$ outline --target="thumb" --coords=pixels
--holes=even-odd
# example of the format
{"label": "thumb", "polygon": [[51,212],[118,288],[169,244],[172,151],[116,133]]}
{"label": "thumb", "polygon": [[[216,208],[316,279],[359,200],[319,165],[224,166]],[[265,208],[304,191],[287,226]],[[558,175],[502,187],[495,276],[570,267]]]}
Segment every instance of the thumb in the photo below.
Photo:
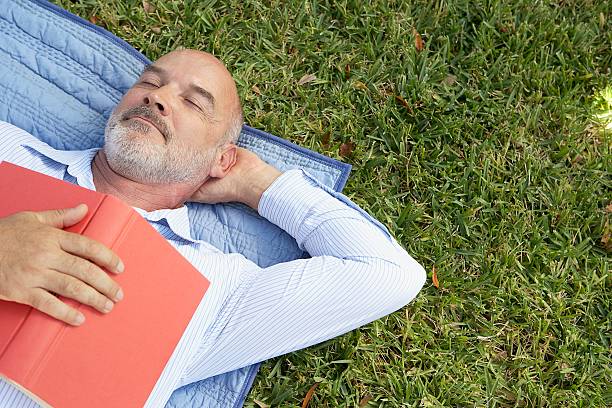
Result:
{"label": "thumb", "polygon": [[40,222],[57,228],[64,228],[69,227],[77,223],[83,219],[87,213],[88,209],[87,205],[83,204],[79,204],[78,206],[72,208],[53,210],[38,212],[34,213]]}

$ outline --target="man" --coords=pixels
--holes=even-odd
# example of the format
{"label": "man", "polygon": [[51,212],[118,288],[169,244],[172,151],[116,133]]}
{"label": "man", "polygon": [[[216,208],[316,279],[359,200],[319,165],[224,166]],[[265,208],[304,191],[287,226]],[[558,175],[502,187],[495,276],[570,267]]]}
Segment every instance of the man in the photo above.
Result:
{"label": "man", "polygon": [[[425,282],[425,271],[363,211],[323,191],[309,175],[297,170],[282,173],[234,144],[240,132],[242,114],[235,84],[226,68],[212,55],[192,50],[170,52],[148,67],[116,107],[106,126],[104,148],[77,152],[57,151],[9,124],[0,124],[0,158],[119,198],[134,207],[212,283],[147,402],[147,406],[164,406],[174,388],[315,344],[341,334],[393,312],[412,300]],[[20,213],[0,220],[0,299],[25,303],[72,325],[84,324],[82,315],[56,298],[53,293],[63,295],[110,314],[114,304],[127,296],[103,269],[123,274],[123,265],[117,255],[100,244],[60,229],[78,222],[87,213],[84,205],[71,209],[37,213]],[[185,201],[212,202],[242,201],[293,236],[312,257],[262,269],[238,254],[225,255],[210,245],[190,237]],[[0,383],[0,406],[34,406],[25,396],[5,383]]]}

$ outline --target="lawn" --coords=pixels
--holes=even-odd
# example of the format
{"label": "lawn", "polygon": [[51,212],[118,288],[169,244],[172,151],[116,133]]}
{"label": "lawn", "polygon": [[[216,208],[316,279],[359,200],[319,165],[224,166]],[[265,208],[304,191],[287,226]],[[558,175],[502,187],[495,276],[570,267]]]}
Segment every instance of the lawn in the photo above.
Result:
{"label": "lawn", "polygon": [[61,6],[113,32],[153,59],[179,46],[211,51],[227,64],[238,84],[248,124],[354,165],[345,193],[387,225],[411,254],[425,266],[430,279],[416,300],[400,311],[339,338],[265,363],[247,399],[246,407],[297,407],[316,383],[309,407],[421,407],[448,406],[529,407],[601,407],[612,404],[610,277],[612,219],[611,159],[612,129],[605,130],[612,108],[612,5],[604,1],[359,1],[263,1],[259,0],[195,1],[129,1],[55,0]]}

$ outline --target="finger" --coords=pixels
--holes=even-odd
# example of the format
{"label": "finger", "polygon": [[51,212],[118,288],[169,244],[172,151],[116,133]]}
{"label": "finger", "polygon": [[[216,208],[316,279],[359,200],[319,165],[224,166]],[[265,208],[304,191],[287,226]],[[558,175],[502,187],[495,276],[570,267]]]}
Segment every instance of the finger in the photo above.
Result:
{"label": "finger", "polygon": [[49,315],[50,316],[74,326],[78,326],[82,324],[85,319],[84,315],[75,309],[69,306],[42,288],[34,288],[28,298],[26,303],[38,310]]}
{"label": "finger", "polygon": [[117,254],[102,244],[90,238],[76,234],[62,231],[61,237],[59,242],[60,246],[63,250],[72,254],[91,261],[103,268],[115,273],[120,273],[124,271],[124,266]]}
{"label": "finger", "polygon": [[107,313],[111,311],[114,305],[114,303],[91,287],[79,280],[71,276],[61,273],[57,273],[54,278],[47,281],[44,288],[58,294],[77,301],[81,303],[92,307],[103,313]]}
{"label": "finger", "polygon": [[[118,301],[122,299],[123,295],[120,287],[108,274],[95,264],[82,258],[68,254],[65,254],[56,260],[52,268],[64,274],[69,275],[85,283],[97,291],[111,300]],[[55,279],[55,275],[51,275],[47,280]]]}
{"label": "finger", "polygon": [[83,219],[87,213],[88,210],[86,204],[80,204],[77,206],[72,208],[52,210],[48,211],[36,212],[34,214],[40,222],[58,228],[65,228],[74,225]]}

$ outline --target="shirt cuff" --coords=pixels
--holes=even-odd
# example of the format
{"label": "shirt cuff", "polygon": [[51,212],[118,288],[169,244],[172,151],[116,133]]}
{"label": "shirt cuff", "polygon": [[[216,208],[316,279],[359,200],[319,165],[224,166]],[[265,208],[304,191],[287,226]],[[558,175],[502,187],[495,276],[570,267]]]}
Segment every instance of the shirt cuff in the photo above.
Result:
{"label": "shirt cuff", "polygon": [[305,232],[304,223],[315,207],[319,213],[336,210],[341,208],[354,210],[362,218],[368,221],[382,231],[387,238],[392,240],[392,236],[385,226],[362,209],[345,196],[322,184],[308,173],[300,169],[295,169],[284,173],[263,193],[259,203],[258,210],[259,214],[286,231],[300,243],[299,231]]}
{"label": "shirt cuff", "polygon": [[330,206],[334,206],[335,199],[319,187],[317,182],[300,169],[286,171],[274,181],[262,195],[258,207],[259,214],[283,229],[295,238],[299,240],[298,234],[304,220],[310,212],[311,208],[316,204],[318,208]]}

